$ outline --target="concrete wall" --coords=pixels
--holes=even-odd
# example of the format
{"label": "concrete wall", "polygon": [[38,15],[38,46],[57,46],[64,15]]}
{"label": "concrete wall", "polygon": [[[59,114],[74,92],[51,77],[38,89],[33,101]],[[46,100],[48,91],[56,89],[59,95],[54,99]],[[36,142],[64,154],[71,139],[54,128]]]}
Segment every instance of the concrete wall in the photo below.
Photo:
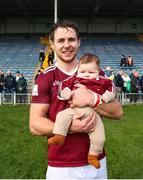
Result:
{"label": "concrete wall", "polygon": [[[85,19],[87,20],[81,19],[74,19],[77,23],[79,27],[79,31],[82,33],[128,33],[143,33],[143,19],[129,19],[119,20],[121,21],[114,19],[99,18],[97,19],[91,19],[93,20]],[[2,21],[4,22],[0,22],[0,34],[11,33],[47,33],[50,27],[50,26],[53,22],[53,20],[51,19],[45,19],[47,18],[31,20],[25,19],[20,19],[16,18],[18,19],[7,19]]]}

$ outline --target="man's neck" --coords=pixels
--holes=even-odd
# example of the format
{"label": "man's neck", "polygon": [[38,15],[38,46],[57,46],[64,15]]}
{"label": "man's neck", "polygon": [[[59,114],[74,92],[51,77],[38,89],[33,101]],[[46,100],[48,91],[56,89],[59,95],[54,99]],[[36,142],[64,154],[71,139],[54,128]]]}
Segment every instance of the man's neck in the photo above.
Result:
{"label": "man's neck", "polygon": [[57,64],[60,68],[61,69],[64,71],[68,72],[69,73],[73,71],[74,71],[78,64],[78,60],[75,60],[69,63],[66,63],[62,61],[57,61]]}

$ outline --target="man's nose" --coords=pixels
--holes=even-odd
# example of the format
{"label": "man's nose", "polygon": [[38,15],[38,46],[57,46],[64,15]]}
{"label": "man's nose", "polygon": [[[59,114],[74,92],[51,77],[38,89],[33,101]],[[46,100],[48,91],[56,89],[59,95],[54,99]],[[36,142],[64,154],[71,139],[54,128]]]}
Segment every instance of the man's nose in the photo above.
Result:
{"label": "man's nose", "polygon": [[70,45],[69,41],[65,41],[64,43],[64,47],[69,47]]}

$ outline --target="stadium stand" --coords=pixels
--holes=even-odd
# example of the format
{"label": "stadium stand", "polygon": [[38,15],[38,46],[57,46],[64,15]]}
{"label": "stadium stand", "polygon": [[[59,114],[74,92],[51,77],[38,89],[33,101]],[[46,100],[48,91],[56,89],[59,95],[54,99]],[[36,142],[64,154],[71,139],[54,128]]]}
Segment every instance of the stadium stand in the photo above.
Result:
{"label": "stadium stand", "polygon": [[[132,56],[134,60],[134,64],[133,68],[138,70],[142,75],[143,71],[143,42],[141,42],[138,38],[134,37],[106,37],[102,36],[104,37],[87,38],[83,38],[81,41],[81,46],[80,50],[78,54],[78,58],[83,54],[88,52],[97,54],[101,60],[101,65],[102,69],[104,69],[108,66],[110,66],[113,71],[116,72],[120,69],[120,59],[122,54],[125,54],[126,56],[130,55]],[[33,73],[39,69],[37,67],[38,65],[39,52],[42,46],[39,42],[39,38],[35,37],[33,38],[15,37],[1,37],[0,40],[0,67],[5,73],[9,70],[11,70],[14,74],[17,70],[24,74],[26,79],[29,85],[35,75],[35,73]]]}
{"label": "stadium stand", "polygon": [[109,66],[113,69],[111,70],[118,71],[120,68],[120,59],[122,54],[125,54],[126,56],[130,55],[132,56],[134,60],[134,64],[133,68],[138,70],[138,71],[142,73],[143,65],[143,44],[141,41],[134,37],[126,37],[128,38],[123,37],[117,38],[113,37],[110,37],[106,38],[100,38],[84,39],[82,40],[80,52],[79,51],[78,57],[79,57],[84,53],[91,52],[89,53],[94,53],[99,56],[99,57],[101,61],[101,66],[104,70],[106,66]]}
{"label": "stadium stand", "polygon": [[23,37],[1,37],[0,40],[0,67],[4,72],[5,73],[9,70],[13,72],[15,75],[16,71],[19,71],[25,75],[25,79],[26,78],[28,83],[30,83],[33,77],[34,72],[38,63],[38,59],[39,53],[41,46],[39,43],[39,38],[27,39]]}

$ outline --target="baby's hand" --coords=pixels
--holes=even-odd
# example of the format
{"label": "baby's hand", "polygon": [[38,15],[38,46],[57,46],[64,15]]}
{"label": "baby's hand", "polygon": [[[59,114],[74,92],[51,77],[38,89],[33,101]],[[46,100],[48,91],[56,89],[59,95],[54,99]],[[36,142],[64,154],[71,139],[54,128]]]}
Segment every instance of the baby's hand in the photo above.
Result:
{"label": "baby's hand", "polygon": [[115,99],[115,93],[111,92],[110,93],[107,89],[104,94],[102,96],[102,100],[106,103]]}
{"label": "baby's hand", "polygon": [[71,99],[72,93],[72,91],[67,87],[65,88],[60,92],[60,96],[66,100],[67,100]]}

